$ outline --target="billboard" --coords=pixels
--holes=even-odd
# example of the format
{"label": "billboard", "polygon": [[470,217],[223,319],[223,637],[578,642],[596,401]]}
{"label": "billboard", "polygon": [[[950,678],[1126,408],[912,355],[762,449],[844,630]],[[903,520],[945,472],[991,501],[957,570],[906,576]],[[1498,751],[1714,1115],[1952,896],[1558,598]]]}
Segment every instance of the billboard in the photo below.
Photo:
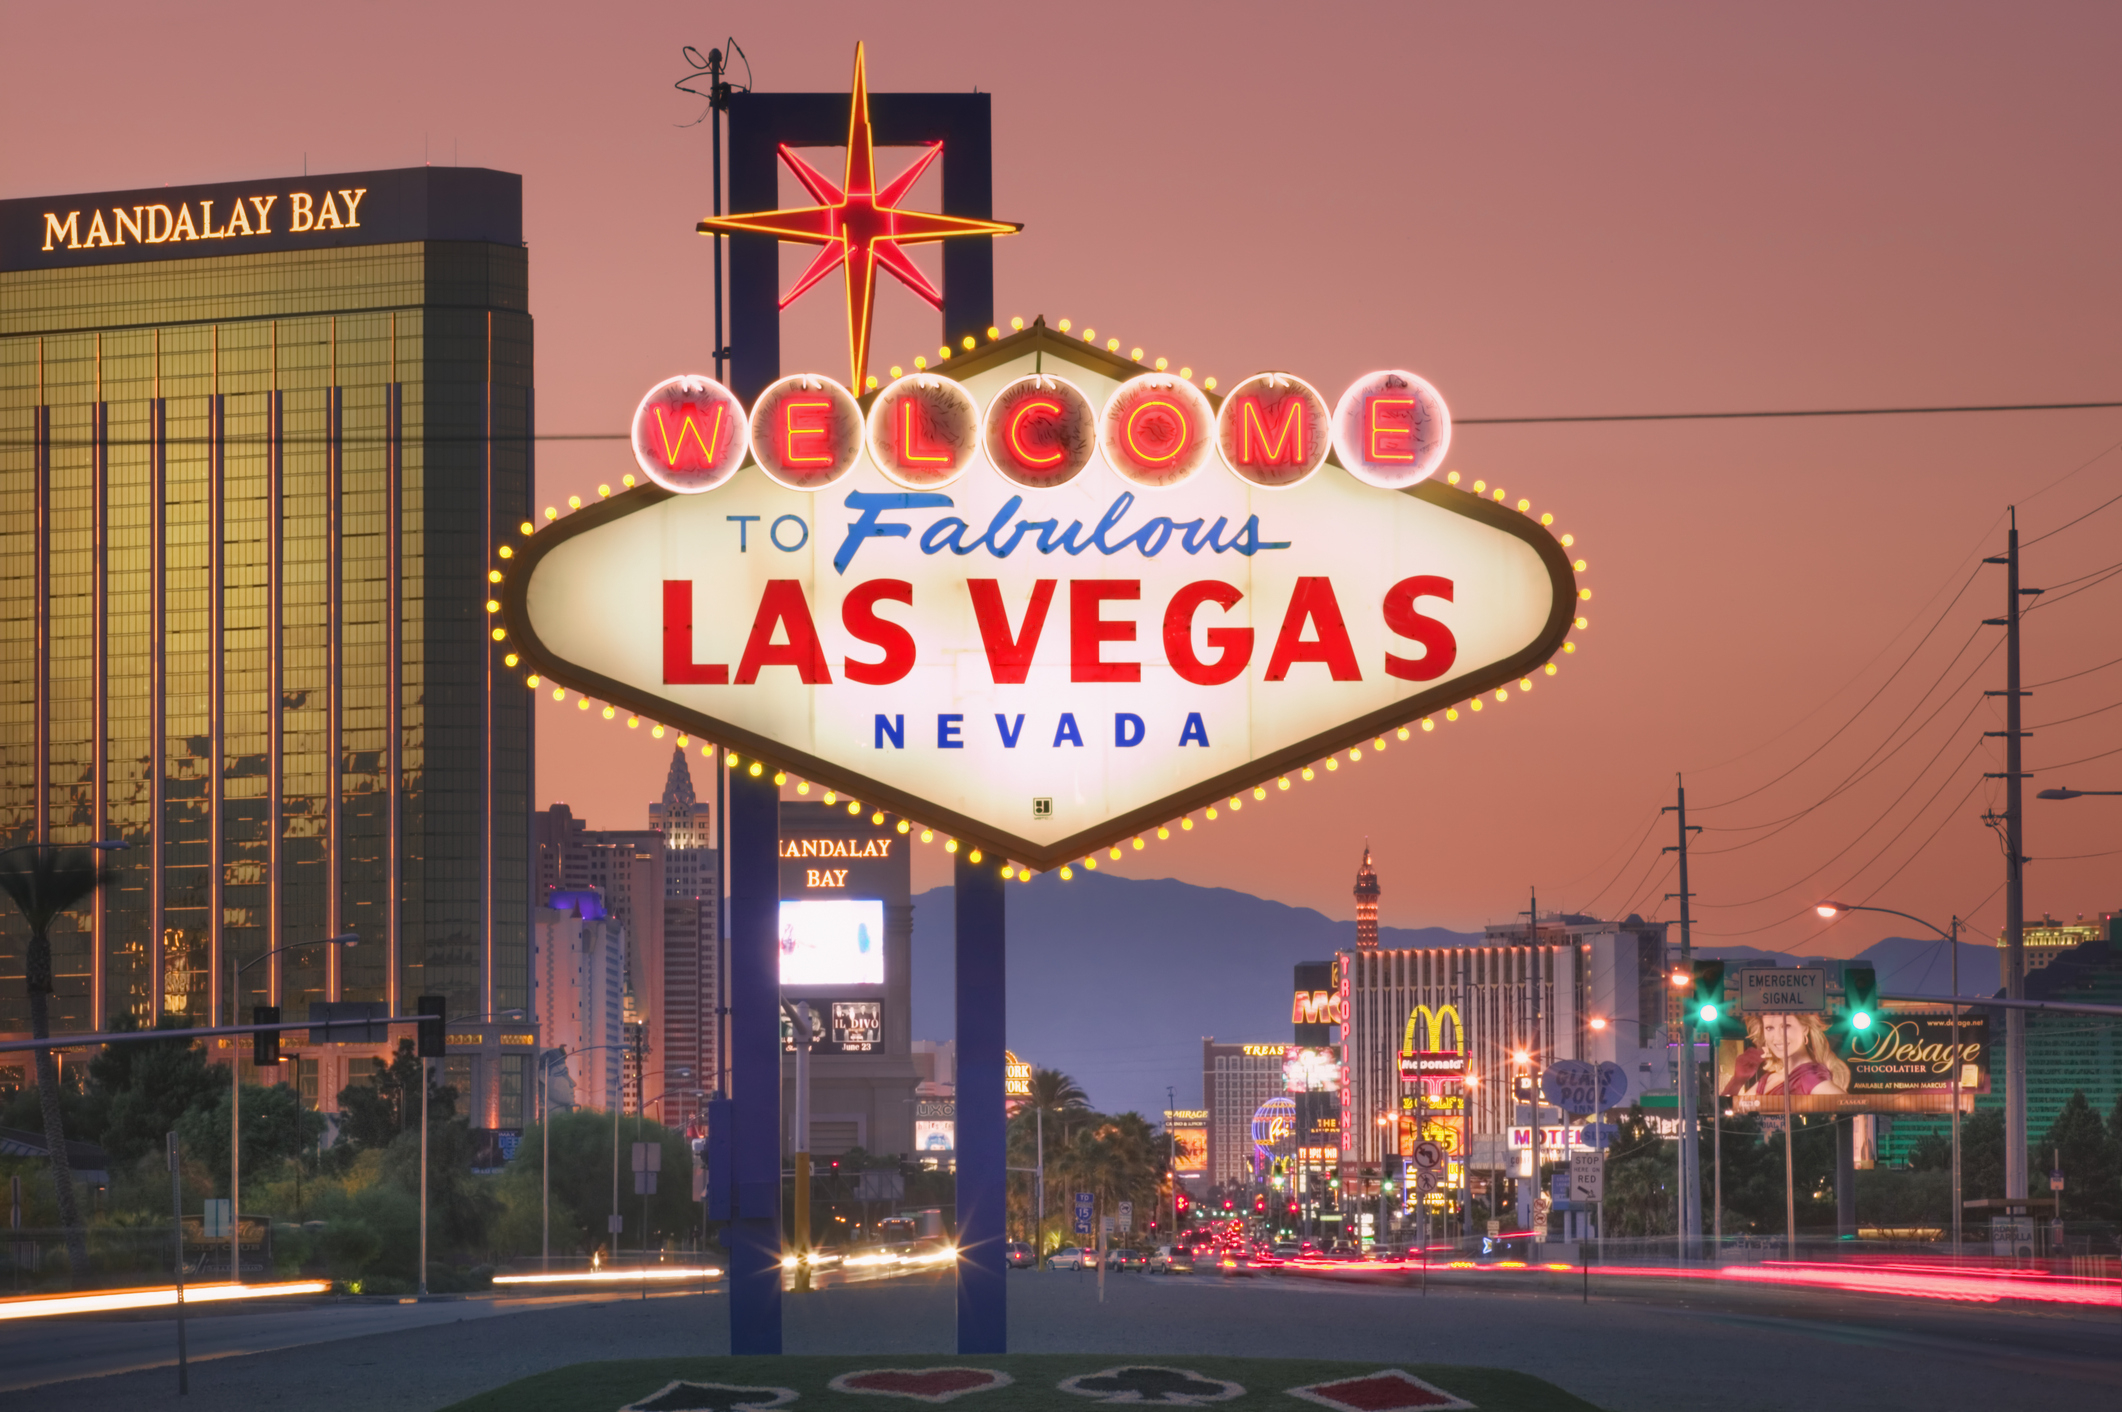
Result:
{"label": "billboard", "polygon": [[1989,1091],[1989,1024],[1986,1015],[1961,1015],[1956,1046],[1952,1014],[1934,1011],[1886,1011],[1862,1034],[1835,1023],[1830,1015],[1802,1013],[1744,1014],[1745,1037],[1723,1040],[1718,1047],[1717,1091],[1740,1112],[1782,1112],[1786,1096],[1794,1113],[1950,1111],[1951,1084],[1957,1067],[1963,1096]]}
{"label": "billboard", "polygon": [[884,983],[884,910],[882,901],[804,899],[779,903],[779,982],[785,986],[880,985]]}
{"label": "billboard", "polygon": [[1173,1171],[1180,1176],[1205,1174],[1208,1166],[1208,1133],[1205,1126],[1174,1125],[1169,1129],[1172,1145]]}
{"label": "billboard", "polygon": [[1292,1093],[1339,1091],[1341,1079],[1341,1065],[1338,1051],[1334,1046],[1310,1047],[1292,1045],[1285,1048],[1283,1070],[1285,1091]]}
{"label": "billboard", "polygon": [[917,1119],[914,1125],[914,1139],[916,1150],[922,1153],[947,1153],[954,1150],[955,1140],[955,1120]]}
{"label": "billboard", "polygon": [[[710,742],[929,828],[1040,869],[1078,862],[1199,810],[1254,807],[1310,767],[1354,765],[1399,730],[1469,729],[1473,711],[1504,709],[1557,669],[1586,595],[1566,537],[1524,497],[1435,475],[1449,414],[1412,372],[1368,373],[1336,398],[1278,372],[1215,388],[1034,322],[936,364],[840,393],[815,374],[816,420],[787,424],[788,405],[746,408],[712,379],[689,377],[649,405],[652,449],[668,470],[545,526],[533,518],[491,564],[494,651],[538,689]],[[1052,402],[1069,473],[1033,475],[994,423]],[[747,429],[756,415],[821,459],[820,477],[792,473],[786,445],[759,461]],[[869,405],[863,419],[847,416],[842,394]]]}

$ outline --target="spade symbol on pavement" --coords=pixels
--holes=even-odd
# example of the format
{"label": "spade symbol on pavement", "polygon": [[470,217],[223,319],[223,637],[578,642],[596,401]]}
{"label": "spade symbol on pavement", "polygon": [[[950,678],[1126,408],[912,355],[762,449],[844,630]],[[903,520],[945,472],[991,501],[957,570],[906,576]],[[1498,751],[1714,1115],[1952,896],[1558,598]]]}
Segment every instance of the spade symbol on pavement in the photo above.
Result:
{"label": "spade symbol on pavement", "polygon": [[1113,1403],[1177,1405],[1193,1405],[1230,1399],[1242,1395],[1245,1389],[1236,1383],[1208,1378],[1188,1370],[1150,1365],[1128,1365],[1070,1378],[1058,1385],[1064,1391]]}
{"label": "spade symbol on pavement", "polygon": [[681,1380],[672,1382],[656,1392],[627,1405],[619,1412],[762,1412],[794,1402],[798,1393],[786,1388],[686,1382]]}

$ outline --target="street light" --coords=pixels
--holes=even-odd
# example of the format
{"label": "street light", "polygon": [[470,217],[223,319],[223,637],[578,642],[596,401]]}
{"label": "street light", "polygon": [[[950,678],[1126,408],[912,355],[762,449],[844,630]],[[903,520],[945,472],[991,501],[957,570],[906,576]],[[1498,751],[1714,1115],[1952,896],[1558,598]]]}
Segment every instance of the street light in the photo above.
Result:
{"label": "street light", "polygon": [[1825,899],[1814,908],[1820,917],[1832,919],[1849,912],[1867,911],[1900,917],[1927,928],[1947,942],[1951,965],[1951,989],[1953,996],[1953,1061],[1951,1069],[1951,1151],[1954,1254],[1961,1255],[1963,1234],[1961,1118],[1961,1077],[1965,1063],[1960,1041],[1960,1008],[1957,975],[1958,950],[1957,935],[1959,920],[1955,915],[1949,932],[1924,919],[1905,912],[1866,904],[1849,904]]}
{"label": "street light", "polygon": [[2122,796],[2122,790],[2077,790],[2066,788],[2051,788],[2038,791],[2036,798],[2046,800],[2063,800],[2091,796]]}
{"label": "street light", "polygon": [[[231,1169],[230,1234],[231,1282],[240,1284],[240,1050],[234,1047],[241,1042],[231,1039]],[[237,1013],[237,996],[241,974],[252,966],[284,952],[318,945],[351,946],[359,943],[358,933],[347,933],[332,937],[282,945],[239,965],[231,953],[230,1024],[240,1023]],[[98,843],[96,848],[125,847]]]}

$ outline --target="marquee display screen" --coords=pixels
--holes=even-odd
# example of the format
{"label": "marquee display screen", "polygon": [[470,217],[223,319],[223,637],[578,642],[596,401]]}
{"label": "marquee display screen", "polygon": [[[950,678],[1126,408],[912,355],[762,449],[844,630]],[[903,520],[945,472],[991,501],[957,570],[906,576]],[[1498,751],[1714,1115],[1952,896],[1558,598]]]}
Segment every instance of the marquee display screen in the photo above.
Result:
{"label": "marquee display screen", "polygon": [[781,901],[779,916],[779,982],[785,986],[838,985],[881,985],[885,981],[884,956],[883,903],[875,900],[809,900]]}

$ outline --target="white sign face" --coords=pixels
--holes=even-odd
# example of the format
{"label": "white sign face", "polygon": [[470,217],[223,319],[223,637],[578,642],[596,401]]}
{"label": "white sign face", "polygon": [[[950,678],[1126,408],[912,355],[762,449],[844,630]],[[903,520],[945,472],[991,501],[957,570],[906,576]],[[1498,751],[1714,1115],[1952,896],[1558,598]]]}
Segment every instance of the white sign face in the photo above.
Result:
{"label": "white sign face", "polygon": [[[1366,484],[1331,462],[1287,488],[1255,484],[1212,462],[1174,486],[1116,473],[1101,449],[1067,481],[1043,489],[1000,474],[981,453],[948,483],[917,489],[878,470],[873,447],[845,476],[817,493],[789,488],[750,464],[712,493],[676,495],[645,485],[540,532],[520,547],[500,592],[512,641],[554,685],[578,690],[1042,868],[1067,861],[1495,688],[1511,693],[1560,649],[1575,612],[1575,578],[1561,546],[1530,516],[1432,480],[1399,492]],[[1043,362],[1102,408],[1134,366],[1040,329],[955,361],[978,408]]]}
{"label": "white sign face", "polygon": [[1739,971],[1741,986],[1740,1007],[1743,1012],[1765,1013],[1825,1012],[1827,998],[1825,968],[1810,967],[1787,969],[1750,968]]}
{"label": "white sign face", "polygon": [[1604,1152],[1593,1151],[1572,1151],[1570,1155],[1569,1188],[1571,1201],[1596,1203],[1603,1200],[1603,1176]]}

